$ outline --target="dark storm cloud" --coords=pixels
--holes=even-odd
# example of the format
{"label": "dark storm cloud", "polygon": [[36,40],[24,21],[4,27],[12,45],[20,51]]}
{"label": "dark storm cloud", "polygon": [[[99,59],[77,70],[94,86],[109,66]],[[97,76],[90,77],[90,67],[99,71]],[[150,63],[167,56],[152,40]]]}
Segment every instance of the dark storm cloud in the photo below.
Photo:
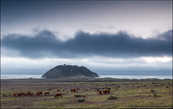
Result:
{"label": "dark storm cloud", "polygon": [[[79,11],[79,13],[81,13],[80,10],[83,9],[87,9],[90,7],[91,9],[90,5],[94,5],[98,4],[98,1],[92,0],[83,1],[81,0],[1,0],[2,16],[1,16],[5,23],[14,23],[14,21],[18,21],[18,22],[22,20],[26,21],[26,20],[28,21],[32,19],[32,20],[36,20],[38,18],[46,18],[56,14],[59,15],[66,14],[70,14],[76,12],[74,11]],[[101,1],[99,2],[103,2],[105,1]]]}
{"label": "dark storm cloud", "polygon": [[151,56],[171,56],[172,44],[172,30],[169,31],[159,35],[157,38],[152,38],[144,39],[135,37],[128,34],[124,32],[120,32],[116,34],[109,34],[105,33],[95,34],[91,34],[83,32],[78,32],[73,39],[70,39],[66,41],[62,41],[56,38],[56,37],[52,32],[45,30],[46,31],[42,31],[36,35],[31,37],[32,36],[27,36],[18,34],[14,34],[8,35],[2,39],[2,47],[8,49],[19,51],[20,54],[25,57],[37,58],[44,57],[76,57],[97,56],[119,57],[130,57]]}
{"label": "dark storm cloud", "polygon": [[[169,4],[171,3],[171,0],[157,0],[153,2],[154,1],[148,1],[140,0],[142,1],[136,0],[124,0],[126,1],[118,0],[94,0],[85,0],[87,1],[79,0],[1,0],[1,9],[2,7],[1,14],[2,20],[8,24],[14,23],[14,21],[18,21],[19,22],[23,20],[25,21],[34,20],[41,18],[45,18],[57,14],[57,16],[65,13],[66,14],[71,14],[73,17],[74,12],[76,12],[80,14],[84,13],[83,9],[89,10],[91,8],[97,8],[101,6],[103,8],[106,6],[114,8],[117,7],[117,8],[123,4],[120,3],[126,2],[124,3],[131,4],[143,4],[145,5],[147,3],[147,6],[154,7],[155,7],[156,4],[160,6],[158,7],[165,8],[169,8],[168,5]],[[117,6],[115,6],[115,4],[120,4]],[[88,12],[91,13],[92,13],[92,11]]]}

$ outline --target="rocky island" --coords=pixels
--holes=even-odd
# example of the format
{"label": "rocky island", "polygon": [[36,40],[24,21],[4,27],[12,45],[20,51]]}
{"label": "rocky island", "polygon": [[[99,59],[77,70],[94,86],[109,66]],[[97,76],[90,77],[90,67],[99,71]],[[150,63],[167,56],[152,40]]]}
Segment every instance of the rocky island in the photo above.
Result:
{"label": "rocky island", "polygon": [[99,76],[95,73],[91,71],[87,68],[83,66],[71,65],[67,65],[63,64],[65,65],[60,65],[55,67],[51,69],[43,75],[41,76],[44,78],[49,79],[64,78],[71,78],[76,77],[74,78],[79,77],[94,77],[92,78],[97,77]]}

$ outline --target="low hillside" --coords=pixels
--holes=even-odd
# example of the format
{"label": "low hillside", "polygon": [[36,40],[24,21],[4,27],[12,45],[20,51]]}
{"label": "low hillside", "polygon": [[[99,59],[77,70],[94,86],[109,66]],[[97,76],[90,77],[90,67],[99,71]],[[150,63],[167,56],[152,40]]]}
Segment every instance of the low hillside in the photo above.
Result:
{"label": "low hillside", "polygon": [[60,78],[75,77],[97,77],[99,76],[95,73],[91,71],[85,67],[84,66],[68,65],[60,65],[58,66],[57,66],[51,69],[42,76],[44,78],[51,79]]}

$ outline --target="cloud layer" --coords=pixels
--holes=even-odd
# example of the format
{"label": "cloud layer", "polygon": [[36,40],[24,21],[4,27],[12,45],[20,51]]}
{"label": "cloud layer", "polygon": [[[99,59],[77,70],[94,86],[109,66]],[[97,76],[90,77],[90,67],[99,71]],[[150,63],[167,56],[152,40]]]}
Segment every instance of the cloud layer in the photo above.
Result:
{"label": "cloud layer", "polygon": [[132,57],[153,56],[171,56],[172,51],[172,30],[170,30],[166,32],[161,34],[154,38],[150,38],[144,39],[135,37],[124,32],[120,32],[116,34],[101,33],[97,34],[91,34],[84,32],[78,32],[73,39],[65,40],[67,41],[62,41],[56,37],[53,33],[47,30],[45,30],[40,32],[34,36],[30,36],[17,34],[10,34],[6,36],[2,39],[2,47],[7,50],[14,50],[18,52],[20,56],[33,58],[50,57],[63,57],[67,58],[78,57],[99,56],[114,57]]}

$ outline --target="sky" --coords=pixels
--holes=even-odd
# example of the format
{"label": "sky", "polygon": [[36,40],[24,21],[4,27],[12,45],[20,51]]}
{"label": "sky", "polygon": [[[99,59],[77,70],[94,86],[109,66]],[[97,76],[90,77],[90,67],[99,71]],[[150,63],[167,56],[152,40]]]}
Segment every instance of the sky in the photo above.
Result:
{"label": "sky", "polygon": [[54,66],[62,64],[67,64],[85,66],[100,74],[128,71],[135,72],[135,71],[144,72],[150,71],[154,72],[171,72],[172,68],[172,0],[96,0],[89,0],[85,1],[79,0],[1,0],[1,73],[8,74],[6,73],[29,74],[42,74]]}

